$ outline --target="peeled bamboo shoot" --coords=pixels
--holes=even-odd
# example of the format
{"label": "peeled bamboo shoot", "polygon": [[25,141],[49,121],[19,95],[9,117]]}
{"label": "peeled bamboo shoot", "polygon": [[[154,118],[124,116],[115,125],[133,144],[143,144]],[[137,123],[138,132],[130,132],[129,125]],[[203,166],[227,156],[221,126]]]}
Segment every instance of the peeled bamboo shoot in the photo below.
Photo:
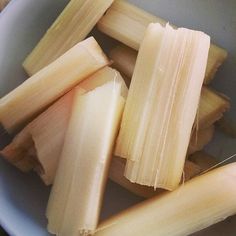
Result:
{"label": "peeled bamboo shoot", "polygon": [[23,64],[25,69],[29,75],[32,75],[51,63],[64,53],[86,37],[111,4],[112,4],[113,0],[71,0],[63,11],[46,33],[35,48],[26,59]]}
{"label": "peeled bamboo shoot", "polygon": [[125,172],[125,176],[132,182],[164,189],[172,190],[176,188],[180,182],[183,170],[184,163],[192,129],[198,106],[207,59],[210,42],[210,38],[203,33],[182,28],[176,30],[168,25],[164,28],[158,24],[151,24],[148,28],[141,46],[139,52],[122,120],[121,127],[116,146],[116,152],[119,156],[128,158]]}

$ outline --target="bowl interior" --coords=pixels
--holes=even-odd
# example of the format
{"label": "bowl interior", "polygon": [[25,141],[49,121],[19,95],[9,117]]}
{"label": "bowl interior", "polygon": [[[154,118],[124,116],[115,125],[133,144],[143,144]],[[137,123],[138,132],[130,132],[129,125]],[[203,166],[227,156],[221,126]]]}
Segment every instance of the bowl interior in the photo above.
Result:
{"label": "bowl interior", "polygon": [[[236,74],[236,48],[235,44],[236,32],[236,0],[229,0],[226,2],[219,0],[215,0],[213,5],[212,1],[195,1],[181,0],[177,1],[167,0],[158,0],[154,1],[140,0],[132,0],[133,3],[179,26],[183,26],[204,31],[212,36],[212,41],[225,48],[229,51],[229,57],[225,64],[221,67],[212,85],[216,89],[228,95],[232,100],[232,106],[231,111],[227,114],[232,120],[236,120],[236,97],[235,93],[236,81],[233,76]],[[0,15],[0,96],[2,96],[24,81],[27,77],[21,65],[22,61],[33,48],[50,25],[69,0],[60,0],[54,1],[42,0],[38,1],[30,0],[13,0],[5,10]],[[44,214],[50,189],[44,186],[36,175],[32,174],[23,174],[0,159],[0,224],[8,231],[10,235],[23,236],[38,236],[49,235],[46,230],[46,220]],[[142,200],[131,194],[114,183],[108,182],[101,219],[105,218]],[[224,159],[232,154],[236,153],[236,141],[217,132],[212,144],[207,147],[208,151],[220,159]],[[236,229],[236,217],[233,217],[221,223],[193,235],[215,235],[235,235]],[[0,138],[0,146],[3,147],[8,140],[1,135]]]}

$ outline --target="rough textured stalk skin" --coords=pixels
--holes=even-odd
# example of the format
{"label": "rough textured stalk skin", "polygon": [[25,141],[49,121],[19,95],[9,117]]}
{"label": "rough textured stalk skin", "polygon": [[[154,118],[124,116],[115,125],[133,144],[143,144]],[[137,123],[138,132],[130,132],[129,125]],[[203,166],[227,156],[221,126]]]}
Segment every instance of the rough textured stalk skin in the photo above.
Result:
{"label": "rough textured stalk skin", "polygon": [[[61,152],[62,147],[64,142],[64,138],[70,116],[71,108],[74,96],[74,89],[73,89],[57,101],[45,111],[42,113],[25,127],[13,140],[9,145],[2,150],[1,154],[11,163],[15,165],[20,160],[24,159],[25,165],[29,166],[32,162],[32,152],[30,152],[31,158],[25,158],[28,156],[29,150],[34,148],[35,152],[34,159],[37,160],[37,163],[34,162],[34,166],[31,165],[31,169],[35,169],[43,180],[45,184],[49,185],[53,183]],[[97,87],[114,80],[118,81],[122,84],[121,91],[123,97],[127,97],[127,88],[119,72],[109,67],[104,67],[104,68],[95,73],[83,81],[76,87],[77,93],[83,94],[87,91],[93,90]],[[16,166],[22,170],[21,166]],[[36,166],[42,167],[40,169]]]}
{"label": "rough textured stalk skin", "polygon": [[[147,26],[151,23],[159,23],[164,25],[168,22],[151,14],[123,0],[116,0],[111,7],[98,23],[99,30],[115,39],[136,50],[138,50],[141,42],[143,39]],[[217,46],[212,44],[209,51],[209,56],[204,83],[207,84],[211,81],[220,65],[224,62],[227,57],[227,51]]]}
{"label": "rough textured stalk skin", "polygon": [[188,149],[188,155],[190,155],[194,153],[203,149],[212,139],[214,134],[215,128],[215,126],[213,125],[205,129],[195,130],[192,135],[190,141]]}
{"label": "rough textured stalk skin", "polygon": [[113,0],[71,0],[63,11],[53,24],[48,30],[44,36],[38,44],[26,59],[23,64],[25,69],[29,75],[32,75],[51,63],[64,53],[86,37],[111,4],[112,4]]}
{"label": "rough textured stalk skin", "polygon": [[94,38],[91,37],[79,43],[55,61],[34,75],[8,94],[0,99],[0,121],[4,127],[8,132],[12,132],[21,127],[34,118],[48,106],[75,86],[84,79],[108,64],[108,60]]}
{"label": "rough textured stalk skin", "polygon": [[168,25],[164,28],[158,24],[150,24],[146,33],[140,49],[137,61],[132,79],[128,97],[122,120],[121,127],[116,146],[118,156],[126,157],[128,160],[125,172],[125,176],[132,182],[164,189],[172,190],[177,187],[180,182],[187,150],[192,129],[197,110],[206,65],[209,46],[209,37],[201,32],[192,31],[183,28],[175,30]]}
{"label": "rough textured stalk skin", "polygon": [[179,236],[188,235],[221,221],[236,213],[236,164],[235,163],[219,168],[193,179],[173,192],[165,194],[161,198],[157,196],[149,200],[143,202],[114,216],[100,224],[95,235],[98,236],[134,236],[141,236],[145,235],[154,236]]}
{"label": "rough textured stalk skin", "polygon": [[76,94],[74,99],[71,116],[66,134],[60,161],[47,209],[47,216],[49,221],[48,228],[50,232],[62,236],[66,236],[89,235],[96,229],[102,201],[103,194],[108,174],[108,170],[112,155],[113,146],[116,137],[125,100],[121,95],[121,84],[114,80],[82,96]]}
{"label": "rough textured stalk skin", "polygon": [[[200,99],[198,115],[197,114],[198,129],[205,129],[210,127],[214,123],[222,117],[224,112],[230,109],[230,101],[225,95],[211,89],[205,86],[204,86],[202,90],[201,98]],[[126,76],[131,80],[135,66],[137,56],[137,52],[133,49],[124,45],[120,45],[110,50],[109,56],[113,62],[113,67],[120,71],[120,72]],[[233,132],[228,131],[229,134]],[[229,130],[231,129],[226,129]]]}

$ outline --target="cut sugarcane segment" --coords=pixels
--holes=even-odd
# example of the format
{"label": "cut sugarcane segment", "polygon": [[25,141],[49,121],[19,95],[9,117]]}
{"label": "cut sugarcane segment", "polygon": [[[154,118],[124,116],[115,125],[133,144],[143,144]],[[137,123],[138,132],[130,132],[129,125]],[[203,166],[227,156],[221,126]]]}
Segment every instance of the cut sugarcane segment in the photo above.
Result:
{"label": "cut sugarcane segment", "polygon": [[86,91],[90,91],[96,88],[97,87],[101,86],[108,82],[115,81],[120,83],[121,85],[121,95],[125,98],[127,97],[128,93],[128,89],[123,78],[117,70],[113,69],[110,67],[106,66],[95,73],[88,78],[82,81],[78,86]]}
{"label": "cut sugarcane segment", "polygon": [[229,110],[230,106],[230,102],[228,98],[223,95],[223,96],[220,94],[208,88],[204,87],[202,89],[200,102],[199,107],[198,116],[197,114],[196,122],[199,129],[203,129],[208,127],[223,117],[223,113]]}
{"label": "cut sugarcane segment", "polygon": [[113,0],[71,0],[67,6],[46,33],[35,48],[31,53],[26,59],[23,64],[24,67],[28,74],[32,75],[51,63],[80,41],[84,40],[89,33],[111,4],[112,4]]}
{"label": "cut sugarcane segment", "polygon": [[203,149],[212,139],[214,134],[215,129],[214,125],[211,126],[205,129],[199,130],[197,130],[195,129],[191,137],[190,143],[188,149],[188,155],[192,154]]}
{"label": "cut sugarcane segment", "polygon": [[230,216],[236,213],[236,164],[234,163],[217,169],[208,173],[193,179],[175,191],[164,195],[161,198],[158,196],[143,202],[117,215],[112,217],[104,222],[99,226],[95,235],[98,236],[134,236],[152,235],[159,236],[178,236],[189,235],[225,219]]}
{"label": "cut sugarcane segment", "polygon": [[121,127],[117,142],[116,149],[119,156],[128,158],[125,172],[125,176],[132,182],[164,189],[173,190],[179,185],[183,171],[184,163],[192,129],[198,106],[207,60],[208,52],[210,44],[210,37],[201,32],[181,28],[176,30],[167,24],[164,28],[159,24],[150,24],[146,32],[144,39],[140,48],[122,120]]}
{"label": "cut sugarcane segment", "polygon": [[[202,94],[200,99],[198,117],[197,115],[198,123],[198,129],[204,129],[209,127],[223,116],[223,113],[229,109],[230,105],[229,100],[226,96],[210,90],[205,86],[203,89]],[[123,45],[119,45],[112,50],[109,55],[114,62],[113,67],[117,69],[126,76],[131,79],[134,69],[136,61],[137,55],[136,51],[128,47]]]}
{"label": "cut sugarcane segment", "polygon": [[193,154],[194,155],[189,156],[189,160],[201,167],[201,172],[208,170],[219,163],[219,161],[214,157],[203,151],[200,151]]}
{"label": "cut sugarcane segment", "polygon": [[[123,0],[116,0],[111,7],[98,23],[99,30],[115,39],[136,50],[138,50],[141,42],[142,42],[147,26],[151,23],[159,23],[165,26],[166,21],[150,14],[139,8]],[[227,52],[223,49],[218,47],[219,46],[211,45],[209,52],[209,56],[205,79],[204,83],[208,84],[214,76],[219,66],[223,63],[227,56]]]}
{"label": "cut sugarcane segment", "polygon": [[108,64],[108,60],[97,43],[94,38],[90,37],[75,46],[54,62],[40,71],[4,97],[0,99],[0,121],[4,127],[9,132],[13,132],[31,119],[32,119],[58,98],[67,92],[81,81],[101,68]]}
{"label": "cut sugarcane segment", "polygon": [[[160,195],[166,191],[162,189],[156,189],[156,190],[151,187],[146,186],[133,183],[131,183],[128,179],[124,177],[124,175],[126,160],[122,158],[117,157],[113,157],[110,167],[109,173],[109,177],[112,181],[116,183],[138,196],[145,198],[150,198],[157,195],[162,196]],[[183,181],[185,182],[189,180],[198,175],[202,171],[200,166],[192,162],[187,160],[185,163],[183,177]]]}
{"label": "cut sugarcane segment", "polygon": [[[30,168],[34,168],[38,173],[46,185],[52,184],[54,179],[61,151],[63,145],[65,132],[67,127],[74,95],[74,89],[61,98],[45,111],[25,127],[1,153],[3,157],[11,163],[15,165],[21,160],[25,158],[24,162],[28,167],[32,162],[32,150],[35,149],[35,154],[34,159],[38,161]],[[92,90],[110,81],[117,81],[122,85],[121,90],[122,96],[126,98],[128,90],[119,72],[109,67],[105,67],[83,81],[76,87],[78,93],[83,94],[84,92]],[[27,158],[29,153],[31,158]]]}
{"label": "cut sugarcane segment", "polygon": [[125,100],[121,94],[121,84],[114,80],[84,95],[77,94],[75,95],[71,114],[59,165],[47,208],[47,215],[49,222],[48,228],[50,232],[62,236],[90,235],[96,228],[101,206],[102,198],[106,181],[114,144]]}

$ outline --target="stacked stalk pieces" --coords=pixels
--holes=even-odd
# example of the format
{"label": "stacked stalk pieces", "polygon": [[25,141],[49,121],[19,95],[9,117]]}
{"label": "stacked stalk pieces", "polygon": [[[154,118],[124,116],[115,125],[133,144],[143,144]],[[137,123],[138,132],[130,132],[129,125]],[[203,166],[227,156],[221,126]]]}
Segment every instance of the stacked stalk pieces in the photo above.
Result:
{"label": "stacked stalk pieces", "polygon": [[[13,111],[19,105],[21,110],[27,107],[22,104],[36,98],[32,95],[36,90],[36,86],[40,86],[38,97],[43,96],[46,90],[45,83],[50,88],[58,86],[56,82],[47,78],[58,76],[62,81],[67,72],[66,56],[72,49],[61,57],[61,55],[85,37],[108,8],[114,0],[96,1],[95,5],[91,0],[72,0],[65,9],[24,63],[25,70],[31,75],[37,73],[30,82],[25,84],[20,88],[0,101],[0,114],[10,112],[5,116],[0,116],[0,120],[9,133],[17,130],[33,118],[40,114],[36,119],[29,123],[1,153],[10,162],[23,171],[36,170],[46,184],[51,184],[54,179],[59,161],[59,167],[47,211],[47,216],[49,220],[49,231],[62,235],[87,235],[94,232],[97,225],[101,204],[102,197],[110,163],[109,178],[137,195],[147,198],[159,195],[165,210],[168,200],[163,200],[169,194],[163,195],[164,190],[132,183],[123,176],[123,172],[132,172],[136,164],[132,158],[128,158],[125,171],[126,160],[116,157],[111,160],[113,146],[117,133],[127,91],[123,81],[118,72],[107,67],[100,69],[109,63],[92,38],[80,43],[86,45],[84,50],[77,50],[78,55],[72,53],[67,59],[72,66],[78,66],[75,61],[79,59],[88,67],[77,70],[70,69],[69,78],[70,82],[66,82],[59,88],[53,88],[52,96],[47,95],[42,103],[36,99],[36,107],[17,116],[15,121],[7,122]],[[207,88],[203,88],[196,123],[197,129],[191,131],[190,127],[197,109],[197,96],[199,89],[202,71],[196,69],[200,76],[197,86],[190,84],[197,91],[191,104],[190,121],[181,131],[184,135],[184,140],[177,151],[183,154],[187,149],[187,139],[191,139],[188,149],[188,154],[198,151],[211,139],[214,131],[213,123],[229,108],[228,100]],[[167,22],[143,11],[122,0],[116,0],[98,25],[102,31],[137,50],[144,37],[148,25],[152,22],[158,22],[164,26]],[[182,154],[180,162],[178,173],[183,175],[182,181],[187,181],[216,164],[213,158],[198,152],[185,161]],[[168,149],[173,146],[175,137],[168,136],[170,123],[176,118],[171,118],[174,106],[174,97],[181,98],[177,80],[169,83],[174,95],[168,97],[161,130],[164,134],[164,148],[160,153],[161,158],[168,153]],[[128,230],[130,226],[128,222],[119,221],[119,233],[112,219],[97,229],[97,235],[134,235],[143,235],[144,231],[141,225],[137,232]],[[209,83],[218,68],[226,58],[227,54],[224,50],[211,44],[205,79],[205,83]],[[114,60],[119,70],[128,76],[132,77],[137,54],[133,49],[130,61],[122,61],[121,57],[125,52],[121,51],[121,56]],[[173,226],[174,233],[167,228],[168,224],[164,224],[162,230],[163,234],[181,235],[187,232],[194,232],[203,226],[195,223],[183,230],[180,224],[187,219],[183,217]],[[220,217],[229,216],[234,210],[232,201],[224,195],[231,205],[231,209],[227,208],[223,213],[219,210],[213,217],[217,222]],[[178,181],[174,183],[168,183],[153,185],[169,189],[175,189]],[[130,224],[139,224],[139,215],[144,212],[138,210]],[[159,207],[158,203],[151,206],[147,203],[145,212],[149,212],[153,219],[156,213],[150,211],[153,206]],[[122,157],[128,157],[124,154],[119,141],[116,150]],[[189,196],[191,187],[184,187],[179,190]],[[175,192],[171,195],[173,208],[177,202]],[[150,234],[158,235],[155,226],[148,229]],[[17,99],[25,92],[29,99],[23,98],[17,105]],[[165,49],[168,53],[168,45],[174,37],[174,33],[167,41]],[[164,66],[151,73],[162,74]],[[180,36],[174,43],[181,41],[181,37],[187,42],[187,30],[185,37]],[[190,57],[191,46],[183,55],[182,63],[186,54]],[[167,213],[163,217],[168,221],[172,216]],[[189,71],[183,69],[181,80]],[[156,57],[155,53],[150,53],[150,61]],[[218,198],[216,202],[220,205],[218,209],[222,208],[222,202]],[[215,184],[209,192],[214,191],[219,187]],[[155,146],[150,137],[149,148]],[[144,227],[151,224],[144,218]],[[144,173],[148,169],[144,160]],[[210,223],[206,218],[204,226]],[[169,33],[173,30],[167,25]],[[164,126],[166,116],[168,125]],[[188,206],[192,207],[191,202],[187,201]],[[138,135],[138,142],[142,142],[141,138]],[[96,73],[84,81],[90,74]],[[190,85],[186,81],[183,87]],[[113,78],[114,82],[106,84]],[[206,52],[203,48],[203,59]],[[168,142],[167,149],[165,154],[165,146]],[[136,152],[137,144],[132,151]],[[138,77],[136,71],[133,78]],[[39,114],[49,106],[48,110]],[[89,63],[94,64],[93,70]],[[135,110],[141,104],[136,104]],[[201,185],[195,184],[196,189]],[[201,205],[197,210],[202,211]],[[186,114],[183,113],[182,122]],[[127,25],[125,30],[122,24]],[[114,218],[115,223],[119,216]],[[159,177],[160,167],[157,171]],[[145,130],[145,122],[142,126]],[[224,169],[220,172],[224,175]],[[58,98],[60,99],[51,105]]]}
{"label": "stacked stalk pieces", "polygon": [[[31,170],[30,168],[24,169],[17,163],[25,163],[25,167],[30,167],[35,169],[44,181],[44,183],[48,185],[53,183],[54,178],[58,164],[60,155],[64,140],[64,137],[67,127],[74,95],[74,89],[61,98],[29,124],[16,136],[10,144],[1,151],[2,156],[11,163],[14,164],[23,171]],[[115,70],[108,67],[105,67],[83,81],[75,89],[82,94],[106,83],[113,79],[120,82],[122,85],[122,94],[125,98],[127,95],[127,89],[119,73]],[[188,162],[185,169],[185,179],[189,179],[199,173],[199,168],[187,168],[192,165]],[[115,182],[119,182],[124,172],[124,167],[118,171],[118,177],[116,181],[113,177]],[[116,169],[120,162],[114,161]],[[192,141],[192,147],[196,144],[195,140]]]}
{"label": "stacked stalk pieces", "polygon": [[[28,169],[22,168],[23,166],[19,166],[19,161],[29,167],[33,159],[35,165],[30,167],[35,169],[47,185],[53,182],[57,168],[60,156],[69,119],[74,96],[74,89],[61,98],[26,126],[13,140],[11,144],[10,144],[1,151],[2,156],[17,167],[26,172]],[[122,84],[121,90],[122,96],[127,97],[127,88],[120,74],[115,70],[108,67],[105,67],[80,83],[76,88],[77,93],[82,94],[106,83],[107,82],[115,80]],[[30,150],[35,150],[33,157]]]}
{"label": "stacked stalk pieces", "polygon": [[90,37],[82,42],[80,42],[52,63],[38,72],[4,97],[0,99],[0,122],[8,132],[13,132],[20,128],[43,111],[48,106],[75,86],[87,77],[108,64],[109,62],[94,38]]}
{"label": "stacked stalk pieces", "polygon": [[[98,23],[98,29],[102,32],[132,48],[138,50],[143,39],[147,26],[151,23],[159,23],[164,26],[167,22],[162,19],[152,15],[149,13],[123,0],[116,0]],[[209,57],[205,77],[204,83],[208,84],[214,76],[219,66],[224,62],[227,57],[227,52],[223,49],[217,46],[212,44],[209,51]]]}
{"label": "stacked stalk pieces", "polygon": [[[74,95],[74,89],[66,94],[30,123],[14,138],[12,142],[1,151],[2,156],[11,163],[23,171],[27,171],[33,168],[36,170],[43,180],[45,184],[49,185],[53,183],[54,178],[58,164],[60,155],[64,140],[64,137],[67,127]],[[80,90],[81,95],[86,92],[91,90],[113,79],[120,82],[122,85],[122,94],[125,98],[127,95],[127,89],[122,78],[119,73],[119,72],[109,67],[105,67],[83,81],[76,87],[78,93]],[[202,143],[208,142],[208,137],[213,130],[213,128],[200,131],[197,137],[194,133],[189,146],[189,153],[202,149]],[[194,176],[196,172],[189,172],[185,170],[185,179],[188,179],[187,176]],[[120,176],[121,172],[119,172]]]}
{"label": "stacked stalk pieces", "polygon": [[25,69],[29,75],[32,75],[51,63],[79,42],[85,39],[97,22],[103,15],[110,5],[112,4],[113,0],[71,0],[54,23],[49,29],[41,40],[35,48],[26,59],[23,64]]}
{"label": "stacked stalk pieces", "polygon": [[[198,111],[196,123],[197,128],[201,130],[203,129],[207,129],[211,126],[218,120],[222,118],[224,112],[230,109],[230,104],[229,100],[226,96],[222,96],[222,95],[205,86],[204,85],[202,89],[201,96]],[[137,52],[134,50],[124,45],[119,45],[110,51],[109,56],[113,62],[113,67],[120,71],[123,75],[131,79],[134,69],[137,57]]]}
{"label": "stacked stalk pieces", "polygon": [[182,174],[188,145],[197,110],[206,66],[210,40],[208,36],[201,32],[193,31],[182,28],[176,30],[167,24],[164,28],[158,24],[150,24],[147,30],[139,52],[122,120],[121,127],[117,141],[116,149],[119,156],[128,158],[125,172],[125,176],[132,182],[157,188],[162,188],[170,190],[177,188],[180,182]]}
{"label": "stacked stalk pieces", "polygon": [[75,89],[75,95],[68,127],[66,132],[64,144],[56,176],[49,200],[47,211],[47,216],[49,223],[48,228],[50,232],[58,235],[65,236],[89,235],[94,232],[97,226],[100,210],[110,162],[112,155],[113,147],[118,130],[119,124],[123,109],[125,100],[121,95],[121,84],[115,80],[81,96]]}

